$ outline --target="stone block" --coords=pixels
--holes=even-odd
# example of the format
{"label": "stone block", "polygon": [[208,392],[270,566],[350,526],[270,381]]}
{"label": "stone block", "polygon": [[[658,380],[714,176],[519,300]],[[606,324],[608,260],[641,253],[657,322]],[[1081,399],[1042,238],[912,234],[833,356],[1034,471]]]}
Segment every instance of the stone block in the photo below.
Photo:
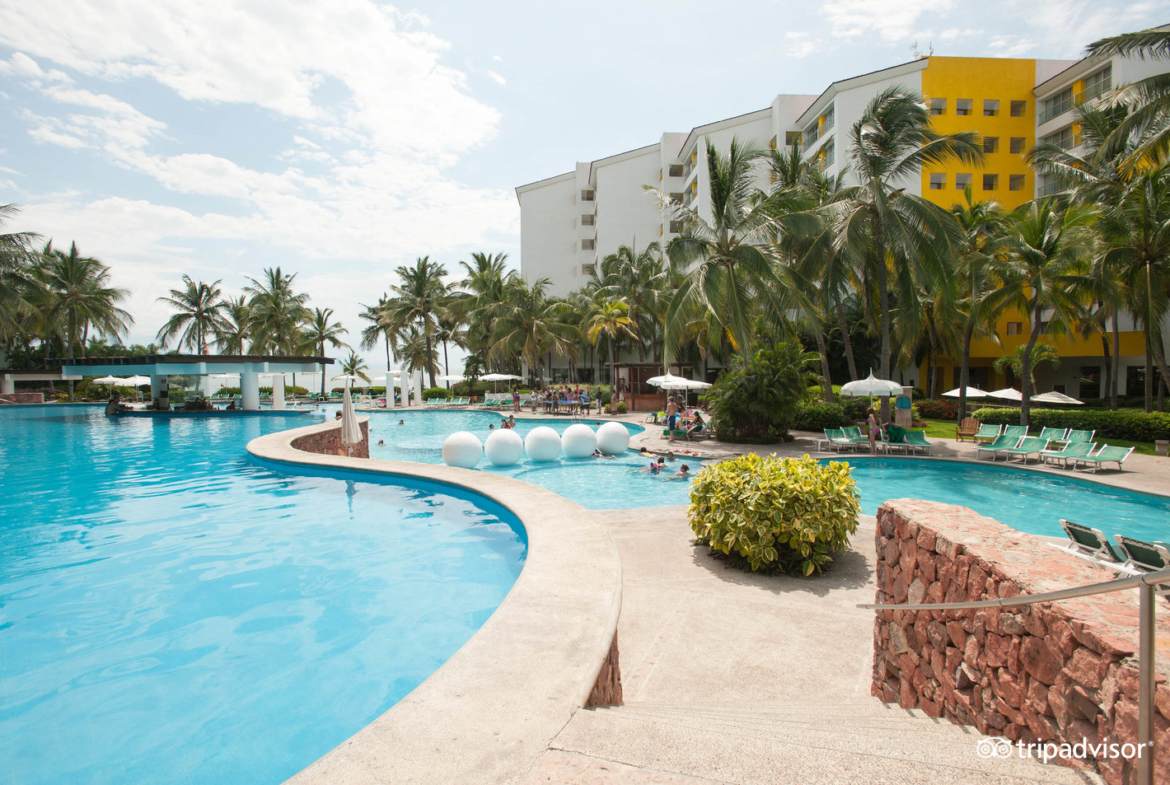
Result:
{"label": "stone block", "polygon": [[1009,646],[1010,647],[1009,639],[997,634],[987,633],[984,644],[984,650],[987,666],[997,668],[1007,666]]}
{"label": "stone block", "polygon": [[1028,636],[1022,640],[1020,651],[1020,661],[1024,669],[1029,675],[1047,685],[1052,685],[1061,669],[1062,663],[1058,654],[1054,653],[1047,641],[1041,638]]}
{"label": "stone block", "polygon": [[907,595],[907,602],[910,604],[920,604],[924,599],[927,586],[920,577],[915,577],[908,588]]}
{"label": "stone block", "polygon": [[1000,669],[992,673],[991,684],[999,699],[1013,708],[1018,709],[1023,705],[1023,684],[1015,675],[1004,669]]}
{"label": "stone block", "polygon": [[963,628],[961,624],[957,621],[951,621],[946,624],[946,630],[949,637],[955,647],[961,649],[966,648],[968,634]]}
{"label": "stone block", "polygon": [[916,541],[919,548],[928,551],[934,551],[936,544],[936,535],[935,531],[926,527],[922,527],[919,531]]}
{"label": "stone block", "polygon": [[1024,705],[1025,709],[1031,708],[1031,710],[1039,714],[1046,715],[1051,714],[1048,698],[1049,688],[1038,680],[1033,679],[1029,683]]}
{"label": "stone block", "polygon": [[1074,651],[1064,667],[1064,671],[1071,679],[1080,684],[1091,689],[1096,689],[1100,687],[1104,670],[1101,657],[1083,646]]}

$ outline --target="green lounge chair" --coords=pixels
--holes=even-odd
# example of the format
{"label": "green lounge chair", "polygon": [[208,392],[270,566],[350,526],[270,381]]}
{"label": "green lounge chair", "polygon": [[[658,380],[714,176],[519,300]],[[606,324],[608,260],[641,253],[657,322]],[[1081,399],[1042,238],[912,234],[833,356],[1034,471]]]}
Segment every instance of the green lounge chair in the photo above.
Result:
{"label": "green lounge chair", "polygon": [[860,428],[856,426],[850,426],[841,428],[842,436],[856,445],[863,445],[868,446],[870,443],[868,438],[862,435]]}
{"label": "green lounge chair", "polygon": [[1127,558],[1125,566],[1131,568],[1135,574],[1160,570],[1170,567],[1170,552],[1165,543],[1141,541],[1119,534],[1115,536],[1115,541]]}
{"label": "green lounge chair", "polygon": [[850,440],[844,436],[843,429],[825,429],[825,439],[818,442],[818,449],[822,443],[826,443],[831,448],[838,452],[844,449],[849,449],[853,450],[857,448],[858,444]]}
{"label": "green lounge chair", "polygon": [[1059,521],[1070,541],[1066,544],[1047,543],[1052,547],[1089,562],[1095,566],[1125,572],[1131,571],[1125,566],[1128,560],[1123,553],[1114,549],[1107,538],[1101,530],[1062,519]]}
{"label": "green lounge chair", "polygon": [[978,458],[981,453],[987,452],[991,453],[993,462],[1000,452],[1013,448],[1019,445],[1022,437],[1006,435],[1001,435],[994,441],[989,444],[976,446],[976,454]]}
{"label": "green lounge chair", "polygon": [[978,430],[973,436],[973,440],[976,444],[992,442],[1001,435],[1002,426],[987,424],[981,424]]}
{"label": "green lounge chair", "polygon": [[907,430],[896,426],[891,426],[882,431],[881,435],[881,439],[878,443],[882,445],[887,454],[895,450],[899,450],[909,453],[913,451],[913,447],[906,437]]}
{"label": "green lounge chair", "polygon": [[1049,427],[1043,427],[1039,438],[1051,441],[1065,442],[1068,430],[1068,429],[1055,428]]}
{"label": "green lounge chair", "polygon": [[925,451],[927,455],[931,455],[932,445],[926,438],[924,432],[920,431],[909,430],[904,434],[905,441],[915,453],[920,449]]}
{"label": "green lounge chair", "polygon": [[1117,462],[1119,471],[1123,470],[1121,466],[1133,451],[1133,447],[1128,448],[1117,446],[1102,445],[1097,453],[1073,459],[1073,469],[1079,468],[1082,463],[1087,468],[1091,466],[1095,474],[1103,463]]}
{"label": "green lounge chair", "polygon": [[1092,443],[1095,435],[1095,430],[1074,430],[1070,429],[1064,440],[1068,444],[1077,443]]}
{"label": "green lounge chair", "polygon": [[1013,456],[1020,456],[1023,463],[1027,464],[1030,455],[1036,455],[1038,460],[1041,452],[1048,447],[1049,441],[1040,437],[1024,437],[1016,447],[1011,448],[1004,450],[1006,460],[1010,462]]}
{"label": "green lounge chair", "polygon": [[1070,460],[1089,455],[1096,446],[1091,442],[1069,442],[1060,450],[1048,449],[1041,451],[1040,458],[1045,463],[1057,463],[1067,468]]}
{"label": "green lounge chair", "polygon": [[1003,435],[1019,438],[1027,437],[1028,433],[1028,429],[1026,426],[1018,425],[1009,425],[1004,427]]}

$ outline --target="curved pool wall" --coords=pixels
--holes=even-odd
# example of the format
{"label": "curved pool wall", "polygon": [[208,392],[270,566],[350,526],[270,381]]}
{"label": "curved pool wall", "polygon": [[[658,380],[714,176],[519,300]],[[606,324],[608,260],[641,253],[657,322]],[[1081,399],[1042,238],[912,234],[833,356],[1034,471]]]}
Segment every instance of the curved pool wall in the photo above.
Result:
{"label": "curved pool wall", "polygon": [[256,438],[247,446],[254,459],[286,465],[343,470],[357,477],[369,474],[424,478],[439,483],[468,486],[510,510],[525,526],[529,547],[524,569],[509,594],[481,629],[427,680],[371,724],[292,779],[296,785],[333,785],[339,782],[409,782],[494,783],[518,781],[578,708],[584,705],[615,640],[621,604],[621,569],[615,545],[601,520],[574,503],[544,489],[503,476],[444,466],[307,453],[293,448],[292,441],[338,425],[327,423]]}
{"label": "curved pool wall", "polygon": [[483,626],[520,576],[527,548],[527,531],[511,510],[481,494],[421,476],[356,474],[329,467],[259,464],[244,451],[248,441],[307,422],[301,414],[204,418],[106,418],[100,406],[44,406],[0,409],[0,761],[12,782],[281,782],[364,727],[422,683]]}

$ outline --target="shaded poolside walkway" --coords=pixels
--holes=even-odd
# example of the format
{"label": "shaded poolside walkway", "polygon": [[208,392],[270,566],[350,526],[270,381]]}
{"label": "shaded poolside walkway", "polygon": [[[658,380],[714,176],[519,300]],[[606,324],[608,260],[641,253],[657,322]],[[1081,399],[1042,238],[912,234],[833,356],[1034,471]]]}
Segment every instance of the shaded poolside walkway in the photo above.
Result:
{"label": "shaded poolside walkway", "polygon": [[668,783],[679,785],[702,783],[1004,783],[1098,783],[1096,777],[1030,761],[981,759],[976,753],[977,731],[884,704],[869,696],[874,613],[854,607],[874,599],[874,518],[865,515],[851,547],[825,576],[813,579],[754,575],[732,570],[694,545],[683,506],[596,514],[609,527],[623,564],[623,603],[619,631],[625,706],[576,712],[522,781],[526,785],[541,783]]}

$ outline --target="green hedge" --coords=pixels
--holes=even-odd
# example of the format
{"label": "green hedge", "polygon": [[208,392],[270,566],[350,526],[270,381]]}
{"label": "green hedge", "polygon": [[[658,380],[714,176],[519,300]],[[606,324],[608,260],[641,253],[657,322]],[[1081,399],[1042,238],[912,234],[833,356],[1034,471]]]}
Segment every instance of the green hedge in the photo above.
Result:
{"label": "green hedge", "polygon": [[810,457],[777,459],[751,453],[703,469],[691,485],[690,523],[700,543],[745,564],[753,571],[762,569],[806,575],[822,571],[832,562],[832,553],[844,550],[858,526],[859,496],[848,462],[832,462],[823,464]]}
{"label": "green hedge", "polygon": [[796,430],[811,431],[821,431],[832,428],[838,428],[848,424],[844,409],[839,403],[814,402],[801,404],[797,409],[791,427]]}
{"label": "green hedge", "polygon": [[[1030,424],[1034,427],[1074,428],[1080,430],[1096,430],[1096,439],[1111,438],[1143,442],[1151,442],[1157,439],[1170,439],[1170,414],[1125,410],[1115,412],[1097,409],[1059,410],[1052,409],[1031,409],[1030,414]],[[996,425],[1015,425],[1020,423],[1020,409],[994,409],[984,408],[976,411],[972,416],[984,423]]]}
{"label": "green hedge", "polygon": [[422,391],[421,397],[424,401],[436,398],[448,399],[453,397],[453,392],[445,388],[436,387],[432,388],[427,388]]}

